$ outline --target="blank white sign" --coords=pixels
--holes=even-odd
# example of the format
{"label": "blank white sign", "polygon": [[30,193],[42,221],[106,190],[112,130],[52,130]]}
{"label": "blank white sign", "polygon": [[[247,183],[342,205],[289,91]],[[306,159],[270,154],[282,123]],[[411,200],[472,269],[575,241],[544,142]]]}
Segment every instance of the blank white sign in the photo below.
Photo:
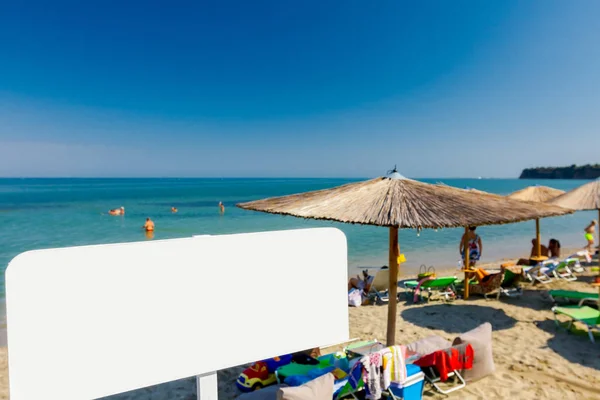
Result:
{"label": "blank white sign", "polygon": [[12,260],[6,272],[10,391],[11,399],[91,399],[209,372],[348,339],[347,292],[347,249],[344,233],[334,228],[314,229],[189,238],[32,251],[21,254]]}

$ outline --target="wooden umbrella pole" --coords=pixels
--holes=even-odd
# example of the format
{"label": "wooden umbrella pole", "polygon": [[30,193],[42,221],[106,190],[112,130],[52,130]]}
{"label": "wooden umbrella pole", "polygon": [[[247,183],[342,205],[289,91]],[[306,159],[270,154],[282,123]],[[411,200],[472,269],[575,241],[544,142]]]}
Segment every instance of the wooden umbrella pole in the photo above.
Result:
{"label": "wooden umbrella pole", "polygon": [[465,231],[463,244],[464,260],[464,267],[463,267],[465,271],[464,276],[464,299],[469,299],[469,272],[466,271],[470,268],[470,254],[468,234],[469,230],[468,227],[465,227]]}
{"label": "wooden umbrella pole", "polygon": [[536,242],[537,240],[536,247],[536,255],[538,258],[541,257],[541,242],[540,229],[540,225],[539,218],[538,218],[535,220],[536,224]]}
{"label": "wooden umbrella pole", "polygon": [[397,309],[397,302],[398,268],[399,245],[398,244],[398,227],[390,227],[389,236],[389,293],[388,314],[387,337],[387,346],[395,345],[395,340]]}

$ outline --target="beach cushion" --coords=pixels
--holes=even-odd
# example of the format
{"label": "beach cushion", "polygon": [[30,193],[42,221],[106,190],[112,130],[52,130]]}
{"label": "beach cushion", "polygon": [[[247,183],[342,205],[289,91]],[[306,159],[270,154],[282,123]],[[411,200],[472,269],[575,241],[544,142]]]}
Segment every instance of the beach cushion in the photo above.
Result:
{"label": "beach cushion", "polygon": [[279,389],[283,387],[287,387],[288,386],[283,384],[279,385],[268,386],[259,390],[253,391],[254,392],[245,393],[237,397],[236,400],[277,400],[277,396]]}
{"label": "beach cushion", "polygon": [[492,327],[490,323],[484,323],[478,327],[459,336],[460,341],[470,343],[474,351],[474,359],[472,369],[463,371],[462,374],[466,381],[475,381],[491,374],[495,372],[495,368],[492,351]]}
{"label": "beach cushion", "polygon": [[331,400],[333,396],[334,378],[332,374],[328,373],[307,383],[297,387],[280,388],[277,394],[277,400]]}
{"label": "beach cushion", "polygon": [[452,343],[446,340],[441,337],[433,335],[407,345],[407,349],[411,352],[416,353],[420,355],[427,355],[433,352],[451,347]]}

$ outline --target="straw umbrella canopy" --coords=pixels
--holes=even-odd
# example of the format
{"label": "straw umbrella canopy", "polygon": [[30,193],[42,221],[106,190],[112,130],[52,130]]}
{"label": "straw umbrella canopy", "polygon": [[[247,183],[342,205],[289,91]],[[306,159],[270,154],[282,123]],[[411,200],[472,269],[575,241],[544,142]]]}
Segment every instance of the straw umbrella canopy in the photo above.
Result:
{"label": "straw umbrella canopy", "polygon": [[572,190],[550,201],[549,203],[555,205],[579,211],[580,210],[598,210],[599,217],[598,221],[600,221],[600,179],[590,182]]}
{"label": "straw umbrella canopy", "polygon": [[551,200],[549,203],[574,210],[600,210],[600,178],[572,190],[557,197]]}
{"label": "straw umbrella canopy", "polygon": [[[545,186],[536,185],[534,186],[530,186],[512,193],[506,197],[517,200],[532,202],[545,203],[566,192],[561,190]],[[538,262],[546,258],[541,256],[541,248],[540,225],[539,218],[536,218],[536,255],[532,259]]]}
{"label": "straw umbrella canopy", "polygon": [[[399,247],[398,242],[398,230],[402,228],[415,228],[413,229],[463,227],[512,223],[536,218],[567,214],[573,211],[554,206],[534,204],[508,199],[495,195],[475,193],[456,188],[424,183],[405,178],[394,169],[387,176],[327,189],[242,203],[236,206],[244,209],[311,219],[336,221],[346,223],[389,227],[389,264],[390,274],[387,339],[388,346],[395,344],[395,334],[397,305],[395,300],[397,296]],[[466,255],[465,265],[469,265],[468,251],[464,251]]]}

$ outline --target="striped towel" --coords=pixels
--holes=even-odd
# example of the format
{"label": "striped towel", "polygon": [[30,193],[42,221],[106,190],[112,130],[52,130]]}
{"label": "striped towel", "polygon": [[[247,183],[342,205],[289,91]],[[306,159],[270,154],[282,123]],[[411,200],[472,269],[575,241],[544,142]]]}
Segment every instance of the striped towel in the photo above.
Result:
{"label": "striped towel", "polygon": [[383,387],[388,388],[393,381],[401,387],[404,382],[406,381],[407,377],[405,361],[407,353],[407,349],[405,345],[400,346],[396,345],[381,350],[383,361]]}

